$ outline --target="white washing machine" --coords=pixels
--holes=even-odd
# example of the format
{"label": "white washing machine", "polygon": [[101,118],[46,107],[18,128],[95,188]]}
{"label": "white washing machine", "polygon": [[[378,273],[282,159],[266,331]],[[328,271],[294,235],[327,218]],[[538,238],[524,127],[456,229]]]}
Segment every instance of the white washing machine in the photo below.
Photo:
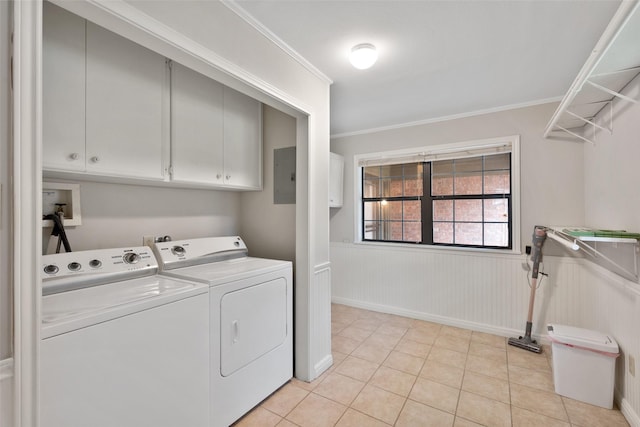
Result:
{"label": "white washing machine", "polygon": [[65,253],[43,256],[42,274],[43,284],[41,361],[41,427],[74,427],[209,426],[209,368],[208,287],[196,283],[157,275],[158,264],[150,248],[139,247]]}
{"label": "white washing machine", "polygon": [[194,239],[160,243],[156,243],[155,250],[161,266],[161,274],[208,285],[210,302],[210,350],[211,354],[210,411],[211,427],[227,427],[293,377],[293,303],[292,262],[249,257],[246,245],[239,236]]}

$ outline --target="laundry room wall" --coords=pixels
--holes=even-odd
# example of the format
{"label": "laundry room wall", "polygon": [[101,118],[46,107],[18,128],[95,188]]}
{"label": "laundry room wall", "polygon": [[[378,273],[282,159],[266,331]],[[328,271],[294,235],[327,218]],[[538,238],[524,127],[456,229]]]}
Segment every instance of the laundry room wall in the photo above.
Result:
{"label": "laundry room wall", "polygon": [[251,256],[295,261],[295,204],[274,204],[274,149],[296,147],[296,119],[269,106],[263,106],[263,190],[258,192],[245,192],[240,195],[240,233],[248,247]]}
{"label": "laundry room wall", "polygon": [[10,231],[9,212],[9,161],[10,122],[9,71],[7,65],[10,54],[9,49],[10,28],[9,7],[9,2],[0,2],[0,28],[2,28],[0,36],[0,57],[3,65],[0,69],[0,114],[0,360],[7,358],[11,355],[10,339],[11,311],[9,253]]}
{"label": "laundry room wall", "polygon": [[[530,245],[534,225],[583,224],[584,212],[582,145],[572,142],[545,140],[541,133],[558,104],[550,103],[421,125],[334,139],[331,150],[345,156],[344,206],[331,214],[331,260],[333,268],[332,301],[392,311],[471,328],[507,335],[514,333],[524,326],[529,289],[521,265],[525,259],[524,246]],[[520,135],[520,247],[514,248],[522,253],[454,249],[406,245],[363,243],[355,242],[355,210],[359,204],[356,200],[354,155],[396,149],[491,138],[510,135]],[[567,251],[554,241],[549,240],[545,245],[545,260],[549,261],[552,255],[565,255]],[[536,333],[543,333],[544,325],[537,325]]]}
{"label": "laundry room wall", "polygon": [[[239,234],[239,196],[238,192],[192,189],[184,189],[88,182],[78,182],[80,190],[82,225],[65,229],[73,251],[92,249],[142,245],[143,236],[162,236],[169,235],[175,240],[189,238]],[[51,228],[44,228],[43,233],[43,249],[50,253],[55,250],[57,237],[50,237]]]}
{"label": "laundry room wall", "polygon": [[[598,118],[600,124],[607,127],[612,126],[612,132],[598,130],[594,138],[594,144],[584,144],[585,172],[585,207],[586,223],[591,226],[606,229],[624,229],[635,232],[640,232],[640,197],[637,197],[637,184],[640,180],[640,169],[637,161],[640,157],[640,124],[637,119],[640,115],[640,105],[617,98],[613,104],[613,120],[607,112]],[[640,99],[640,75],[627,85],[623,93],[633,99]]]}
{"label": "laundry room wall", "polygon": [[10,31],[10,2],[0,1],[0,62],[3,66],[0,66],[0,427],[12,425],[13,401],[12,395],[13,377],[12,348],[12,307],[10,247],[11,233],[9,217],[10,213],[9,205],[10,201],[9,192],[9,161],[10,121],[9,70],[8,66]]}
{"label": "laundry room wall", "polygon": [[[598,131],[595,135],[593,144],[584,144],[585,200],[585,225],[601,229],[620,229],[640,233],[640,199],[636,185],[640,180],[640,169],[636,160],[640,158],[639,129],[640,105],[620,99],[614,99],[612,122],[608,110],[596,119],[602,125],[612,127],[612,132]],[[622,409],[625,415],[630,414],[635,426],[640,426],[640,374],[631,375],[631,365],[640,370],[640,334],[637,329],[640,324],[640,284],[602,273],[600,268],[591,268],[598,273],[593,275],[590,289],[599,296],[598,302],[590,314],[588,327],[613,334],[620,346],[622,355],[617,361],[616,386],[623,398]],[[623,89],[624,95],[636,100],[640,99],[640,75]],[[640,255],[636,254],[636,261]]]}
{"label": "laundry room wall", "polygon": [[355,200],[353,155],[416,147],[420,147],[515,135],[519,135],[521,142],[521,189],[521,247],[516,249],[524,250],[524,245],[529,245],[533,226],[539,224],[546,225],[576,223],[582,223],[584,219],[584,206],[582,159],[582,144],[553,141],[542,138],[542,131],[556,108],[556,102],[538,105],[425,124],[332,139],[331,151],[345,156],[344,182],[344,206],[332,212],[330,227],[330,241],[351,243],[355,240],[354,218]]}

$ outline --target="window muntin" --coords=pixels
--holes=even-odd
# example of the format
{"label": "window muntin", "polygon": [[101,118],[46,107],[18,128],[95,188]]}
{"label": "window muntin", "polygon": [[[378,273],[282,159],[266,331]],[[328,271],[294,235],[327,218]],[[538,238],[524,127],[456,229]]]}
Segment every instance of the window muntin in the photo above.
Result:
{"label": "window muntin", "polygon": [[431,245],[448,245],[508,249],[512,248],[511,152],[402,164],[363,167],[363,239],[375,241],[407,242]]}
{"label": "window muntin", "polygon": [[426,244],[441,244],[471,246],[505,248],[511,248],[510,228],[511,172],[511,153],[493,154],[460,159],[454,159],[431,162],[432,176],[430,200],[433,207],[433,241]]}
{"label": "window muntin", "polygon": [[422,239],[422,222],[421,218],[423,189],[423,169],[420,163],[363,167],[363,236],[365,240],[405,242],[419,243]]}

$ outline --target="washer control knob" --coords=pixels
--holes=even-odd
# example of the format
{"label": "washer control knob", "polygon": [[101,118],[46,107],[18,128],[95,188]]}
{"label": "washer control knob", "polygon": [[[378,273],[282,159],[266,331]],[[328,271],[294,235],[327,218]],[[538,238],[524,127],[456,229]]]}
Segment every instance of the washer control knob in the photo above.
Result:
{"label": "washer control knob", "polygon": [[47,274],[56,274],[59,270],[59,268],[55,265],[51,264],[44,266],[44,272]]}
{"label": "washer control knob", "polygon": [[124,262],[128,264],[135,264],[141,260],[140,255],[134,252],[128,252],[130,253],[126,253],[123,257]]}
{"label": "washer control knob", "polygon": [[101,261],[97,259],[94,259],[89,262],[90,267],[94,268],[98,268],[102,266],[102,262]]}
{"label": "washer control knob", "polygon": [[172,247],[171,251],[174,255],[179,256],[184,256],[186,253],[186,251],[183,246],[179,246],[177,245]]}
{"label": "washer control knob", "polygon": [[67,265],[68,269],[72,271],[77,271],[81,269],[81,264],[77,262],[72,262]]}

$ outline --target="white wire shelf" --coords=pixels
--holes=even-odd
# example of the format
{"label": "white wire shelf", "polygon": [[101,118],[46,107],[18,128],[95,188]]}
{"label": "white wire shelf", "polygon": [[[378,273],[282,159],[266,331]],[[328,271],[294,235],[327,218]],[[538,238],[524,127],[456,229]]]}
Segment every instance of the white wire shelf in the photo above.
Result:
{"label": "white wire shelf", "polygon": [[603,267],[629,280],[637,282],[639,278],[638,267],[639,262],[638,257],[640,250],[640,244],[637,238],[629,237],[606,237],[582,235],[573,235],[568,230],[576,229],[589,230],[584,227],[567,226],[563,227],[559,226],[551,226],[547,228],[547,235],[554,240],[568,248],[574,250],[581,250],[590,260]]}
{"label": "white wire shelf", "polygon": [[[544,138],[551,138],[553,133],[562,132],[583,141],[594,143],[597,130],[612,132],[613,128],[612,102],[617,99],[633,103],[640,102],[621,93],[626,86],[640,73],[640,50],[636,49],[640,34],[640,0],[622,1],[609,24],[547,125],[544,132]],[[596,124],[596,116],[602,116],[604,122],[607,118],[608,111],[608,124]],[[588,130],[592,131],[593,135],[587,135]]]}

